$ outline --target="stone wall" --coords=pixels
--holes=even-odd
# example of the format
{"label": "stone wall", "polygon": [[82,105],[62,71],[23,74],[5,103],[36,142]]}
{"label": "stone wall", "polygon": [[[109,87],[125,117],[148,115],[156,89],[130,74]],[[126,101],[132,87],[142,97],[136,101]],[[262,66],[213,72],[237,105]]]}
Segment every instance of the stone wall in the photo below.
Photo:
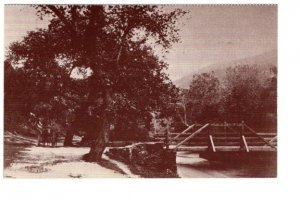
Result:
{"label": "stone wall", "polygon": [[176,152],[172,150],[164,149],[164,144],[155,142],[151,143],[138,143],[131,145],[123,147],[113,147],[108,149],[106,155],[113,159],[121,161],[127,164],[132,172],[133,173],[139,175],[143,177],[155,178],[160,177],[178,177],[177,173],[176,160]]}

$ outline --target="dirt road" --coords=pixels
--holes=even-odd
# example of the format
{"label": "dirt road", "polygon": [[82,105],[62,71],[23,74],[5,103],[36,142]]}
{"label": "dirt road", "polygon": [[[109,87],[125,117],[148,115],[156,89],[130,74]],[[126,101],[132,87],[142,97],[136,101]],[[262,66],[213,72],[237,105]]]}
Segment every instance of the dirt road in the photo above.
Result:
{"label": "dirt road", "polygon": [[17,178],[126,178],[130,176],[115,170],[110,169],[103,167],[97,163],[89,163],[82,160],[83,155],[89,152],[89,148],[85,147],[37,147],[34,139],[23,137],[19,135],[8,132],[5,132],[4,137],[5,148],[4,157],[4,177]]}
{"label": "dirt road", "polygon": [[82,161],[82,156],[89,152],[89,148],[77,147],[60,147],[56,148],[46,147],[29,147],[24,149],[21,153],[18,159],[13,162],[10,166],[4,169],[4,177],[23,178],[124,178],[129,177],[116,171],[102,167],[97,163],[90,163]]}

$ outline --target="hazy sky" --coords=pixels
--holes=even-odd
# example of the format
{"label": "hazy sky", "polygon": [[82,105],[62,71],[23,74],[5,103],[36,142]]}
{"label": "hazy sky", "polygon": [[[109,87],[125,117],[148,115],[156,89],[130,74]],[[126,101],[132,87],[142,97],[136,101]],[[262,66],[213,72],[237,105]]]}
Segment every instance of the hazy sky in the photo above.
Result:
{"label": "hazy sky", "polygon": [[[168,72],[173,80],[174,80],[190,73],[201,67],[220,62],[233,60],[263,53],[277,48],[277,6],[271,6],[244,5],[235,6],[229,5],[225,6],[215,5],[194,5],[184,6],[182,5],[177,7],[190,11],[189,15],[180,21],[181,32],[180,33],[182,39],[180,43],[174,45],[167,57],[167,62],[170,64]],[[32,30],[37,27],[46,27],[46,21],[41,21],[35,16],[33,8],[25,6],[7,5],[5,8],[5,48],[13,41],[19,40],[25,35],[27,31]]]}

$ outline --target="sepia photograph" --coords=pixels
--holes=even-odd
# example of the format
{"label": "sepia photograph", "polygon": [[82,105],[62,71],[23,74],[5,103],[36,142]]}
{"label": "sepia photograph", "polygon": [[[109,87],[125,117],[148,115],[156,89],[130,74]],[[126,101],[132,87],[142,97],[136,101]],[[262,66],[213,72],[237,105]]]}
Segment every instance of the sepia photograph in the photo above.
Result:
{"label": "sepia photograph", "polygon": [[277,141],[281,139],[277,134],[277,31],[277,4],[271,4],[200,4],[194,5],[94,4],[5,4],[4,9],[4,86],[3,179],[107,178],[277,178]]}

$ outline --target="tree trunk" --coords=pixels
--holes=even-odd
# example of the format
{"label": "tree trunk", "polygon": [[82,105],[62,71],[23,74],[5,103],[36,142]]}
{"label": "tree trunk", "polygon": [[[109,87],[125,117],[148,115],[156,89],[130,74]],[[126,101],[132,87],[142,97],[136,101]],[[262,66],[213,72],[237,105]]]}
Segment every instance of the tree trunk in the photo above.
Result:
{"label": "tree trunk", "polygon": [[100,160],[108,142],[109,142],[109,135],[110,125],[108,117],[109,116],[109,112],[108,110],[111,103],[111,100],[110,91],[106,90],[104,93],[103,98],[103,102],[102,109],[102,113],[101,117],[99,121],[99,130],[98,135],[96,139],[92,144],[89,154],[86,155],[85,160],[91,162],[96,162]]}
{"label": "tree trunk", "polygon": [[74,134],[73,131],[67,131],[66,136],[64,142],[64,146],[73,146],[73,142],[72,144]]}

